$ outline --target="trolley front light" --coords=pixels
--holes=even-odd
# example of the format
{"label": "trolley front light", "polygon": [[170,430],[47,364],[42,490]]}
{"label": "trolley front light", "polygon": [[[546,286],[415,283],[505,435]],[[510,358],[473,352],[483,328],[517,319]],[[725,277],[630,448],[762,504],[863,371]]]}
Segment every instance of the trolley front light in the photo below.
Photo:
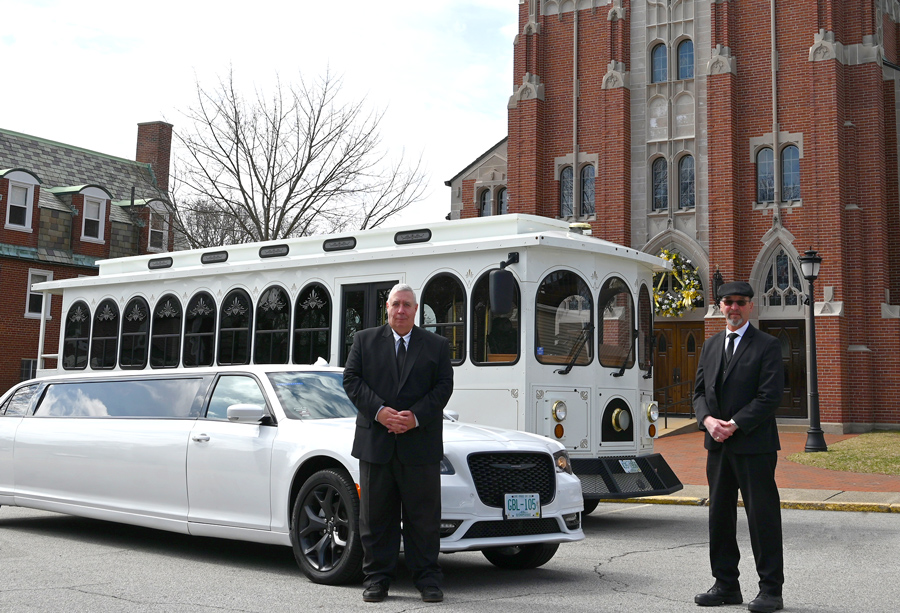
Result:
{"label": "trolley front light", "polygon": [[628,410],[620,408],[614,410],[612,417],[612,424],[615,431],[622,432],[628,429],[631,424],[631,416]]}
{"label": "trolley front light", "polygon": [[651,423],[657,421],[659,417],[659,409],[657,401],[651,401],[647,406],[647,418]]}
{"label": "trolley front light", "polygon": [[565,420],[567,415],[567,406],[564,401],[558,400],[553,403],[552,409],[552,416],[557,422],[561,422]]}

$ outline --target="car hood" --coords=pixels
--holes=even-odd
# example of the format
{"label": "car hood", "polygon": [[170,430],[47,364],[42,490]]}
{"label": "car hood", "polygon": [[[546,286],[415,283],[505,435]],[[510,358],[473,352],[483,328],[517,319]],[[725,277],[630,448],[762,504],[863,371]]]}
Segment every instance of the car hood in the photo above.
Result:
{"label": "car hood", "polygon": [[561,444],[544,437],[524,432],[460,422],[445,421],[443,425],[443,440],[445,444],[476,442],[491,442],[502,448],[511,448],[520,449],[525,446],[535,449],[539,448],[552,453],[564,448]]}

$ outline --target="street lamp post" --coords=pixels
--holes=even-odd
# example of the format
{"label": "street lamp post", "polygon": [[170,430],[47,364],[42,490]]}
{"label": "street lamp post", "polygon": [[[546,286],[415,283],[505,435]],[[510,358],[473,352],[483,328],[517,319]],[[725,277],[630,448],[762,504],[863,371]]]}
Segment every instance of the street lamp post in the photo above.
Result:
{"label": "street lamp post", "polygon": [[809,285],[809,293],[807,301],[809,316],[809,359],[810,387],[808,395],[809,405],[809,428],[807,433],[806,452],[814,452],[827,451],[827,447],[820,424],[818,389],[818,378],[816,354],[815,320],[814,311],[815,304],[814,289],[814,281],[817,279],[822,258],[811,247],[799,259],[802,273]]}

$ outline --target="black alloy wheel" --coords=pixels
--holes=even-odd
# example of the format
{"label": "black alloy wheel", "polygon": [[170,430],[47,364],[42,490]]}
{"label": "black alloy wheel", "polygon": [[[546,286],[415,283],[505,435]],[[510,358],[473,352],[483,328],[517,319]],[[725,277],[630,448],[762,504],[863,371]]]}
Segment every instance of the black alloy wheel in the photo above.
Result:
{"label": "black alloy wheel", "polygon": [[332,585],[358,583],[363,579],[362,566],[363,553],[359,535],[359,501],[355,485],[346,473],[331,468],[314,473],[303,485],[298,494],[293,507],[290,534],[295,557],[303,573],[313,582]]}

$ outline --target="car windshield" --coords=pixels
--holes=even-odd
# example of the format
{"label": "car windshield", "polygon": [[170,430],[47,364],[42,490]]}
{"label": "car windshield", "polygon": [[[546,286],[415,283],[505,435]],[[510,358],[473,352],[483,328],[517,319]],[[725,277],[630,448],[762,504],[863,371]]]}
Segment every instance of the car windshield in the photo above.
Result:
{"label": "car windshield", "polygon": [[291,372],[269,372],[268,377],[288,418],[308,420],[348,417],[355,417],[358,412],[347,396],[343,387],[343,375],[339,372],[313,372],[293,371]]}

